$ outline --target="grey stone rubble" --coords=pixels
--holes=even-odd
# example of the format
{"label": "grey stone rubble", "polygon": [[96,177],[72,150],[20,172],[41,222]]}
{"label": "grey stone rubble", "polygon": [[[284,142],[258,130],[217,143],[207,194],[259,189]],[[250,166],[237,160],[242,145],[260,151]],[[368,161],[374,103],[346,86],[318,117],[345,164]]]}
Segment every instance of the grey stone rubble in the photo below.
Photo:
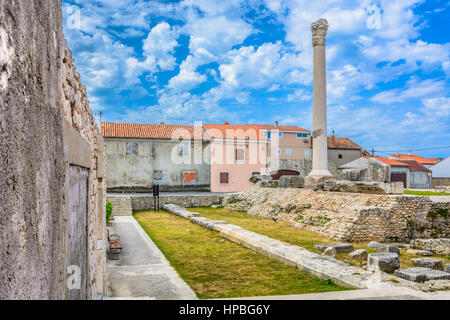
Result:
{"label": "grey stone rubble", "polygon": [[442,271],[444,270],[444,266],[442,261],[438,259],[430,258],[412,258],[411,260],[414,266],[418,267],[422,267],[429,268],[436,270],[440,270]]}
{"label": "grey stone rubble", "polygon": [[431,256],[434,254],[431,251],[415,249],[407,249],[407,253],[408,253],[424,256]]}
{"label": "grey stone rubble", "polygon": [[415,239],[410,242],[410,244],[411,248],[416,249],[420,249],[429,251],[440,254],[449,255],[450,255],[450,238],[441,238],[437,239]]}
{"label": "grey stone rubble", "polygon": [[363,249],[358,249],[360,250],[356,250],[350,253],[349,256],[354,259],[363,260],[367,260],[368,256],[367,250]]}
{"label": "grey stone rubble", "polygon": [[444,271],[434,270],[430,268],[418,267],[413,267],[413,268],[398,270],[395,271],[395,276],[411,281],[418,282],[423,282],[433,280],[450,280],[450,273],[442,272]]}
{"label": "grey stone rubble", "polygon": [[329,248],[333,248],[336,252],[337,253],[344,253],[351,252],[355,249],[354,248],[352,244],[342,243],[330,243],[328,244],[317,244],[313,247],[317,250],[324,252]]}
{"label": "grey stone rubble", "polygon": [[446,265],[445,272],[450,273],[450,263]]}
{"label": "grey stone rubble", "polygon": [[400,262],[398,254],[394,253],[376,253],[372,254],[369,254],[368,259],[368,270],[374,271],[393,272],[400,268]]}
{"label": "grey stone rubble", "polygon": [[[324,279],[330,279],[335,283],[342,286],[352,288],[390,287],[401,286],[390,281],[391,276],[383,272],[374,273],[348,264],[333,257],[324,256],[311,252],[304,248],[286,243],[272,238],[249,231],[241,227],[231,224],[216,223],[214,225],[214,231],[219,232],[224,238],[239,244],[265,256],[275,259]],[[195,223],[195,219],[188,218],[187,210],[174,205],[165,205],[164,209],[169,212],[189,220]]]}

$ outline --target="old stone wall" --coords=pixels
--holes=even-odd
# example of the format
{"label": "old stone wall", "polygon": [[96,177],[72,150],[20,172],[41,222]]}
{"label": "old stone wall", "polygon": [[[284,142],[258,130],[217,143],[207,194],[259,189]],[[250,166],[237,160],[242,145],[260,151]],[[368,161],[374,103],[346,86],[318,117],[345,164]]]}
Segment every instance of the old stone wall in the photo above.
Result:
{"label": "old stone wall", "polygon": [[[0,1],[0,169],[0,292],[0,299],[94,299],[102,292],[106,278],[102,272],[104,258],[102,254],[104,234],[105,189],[103,181],[105,154],[102,140],[86,98],[86,90],[81,84],[63,35],[61,1]],[[67,282],[70,276],[67,267],[80,266],[83,289],[68,289]],[[83,243],[87,243],[86,251],[75,249]]]}
{"label": "old stone wall", "polygon": [[336,240],[349,241],[404,241],[416,238],[448,238],[450,234],[450,218],[448,212],[450,208],[450,197],[429,197],[398,195],[380,195],[314,191],[305,189],[279,188],[262,188],[257,186],[242,193],[226,195],[223,204],[231,209],[246,211],[251,215],[281,219],[289,221],[296,227],[313,231]]}
{"label": "old stone wall", "polygon": [[106,199],[106,183],[105,179],[106,169],[106,148],[99,127],[96,123],[88,102],[86,88],[81,82],[80,76],[75,67],[73,58],[69,48],[65,45],[60,74],[62,83],[61,88],[63,112],[64,120],[90,144],[89,156],[88,199],[87,207],[88,213],[87,233],[88,237],[87,246],[88,244],[88,271],[87,269],[88,299],[96,299],[97,293],[102,294],[108,294],[106,263],[106,219],[105,215]]}
{"label": "old stone wall", "polygon": [[[168,195],[164,195],[160,197],[160,204],[161,208],[167,204],[174,204],[183,207],[187,208],[200,207],[208,207],[212,205],[217,205],[223,203],[224,195]],[[132,211],[144,210],[154,210],[154,200],[153,196],[132,196],[131,199]]]}

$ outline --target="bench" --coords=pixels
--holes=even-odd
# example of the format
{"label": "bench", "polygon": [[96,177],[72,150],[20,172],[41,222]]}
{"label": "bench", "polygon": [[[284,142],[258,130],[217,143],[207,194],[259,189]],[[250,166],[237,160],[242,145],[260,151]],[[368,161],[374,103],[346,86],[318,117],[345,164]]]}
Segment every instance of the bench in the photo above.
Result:
{"label": "bench", "polygon": [[[110,253],[112,254],[112,260],[118,260],[118,255],[121,253],[122,249],[122,244],[119,236],[115,235],[110,235],[109,230],[107,230],[107,241],[108,239]],[[114,258],[116,257],[117,259]]]}

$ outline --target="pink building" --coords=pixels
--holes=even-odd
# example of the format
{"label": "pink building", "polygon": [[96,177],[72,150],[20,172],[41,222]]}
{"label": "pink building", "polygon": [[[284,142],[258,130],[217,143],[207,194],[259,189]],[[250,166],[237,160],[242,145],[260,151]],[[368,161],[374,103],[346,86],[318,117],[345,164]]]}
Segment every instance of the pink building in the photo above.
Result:
{"label": "pink building", "polygon": [[[235,192],[242,191],[252,186],[249,180],[252,175],[257,174],[267,174],[267,169],[268,159],[276,157],[287,158],[308,159],[310,154],[310,144],[305,144],[305,139],[309,139],[309,131],[297,127],[272,125],[232,125],[227,122],[223,124],[204,124],[204,128],[211,142],[211,192]],[[296,136],[293,140],[291,135]]]}

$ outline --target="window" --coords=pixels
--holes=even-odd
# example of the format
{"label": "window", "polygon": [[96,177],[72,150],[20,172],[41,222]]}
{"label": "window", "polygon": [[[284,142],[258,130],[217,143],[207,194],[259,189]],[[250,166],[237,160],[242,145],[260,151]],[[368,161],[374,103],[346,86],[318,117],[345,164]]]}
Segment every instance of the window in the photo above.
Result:
{"label": "window", "polygon": [[138,153],[138,144],[134,142],[131,142],[126,144],[126,155],[137,155]]}
{"label": "window", "polygon": [[292,156],[292,150],[290,149],[286,149],[286,155],[290,156],[291,154]]}
{"label": "window", "polygon": [[229,172],[220,172],[220,184],[229,184],[229,174],[230,176]]}
{"label": "window", "polygon": [[188,155],[189,153],[190,148],[190,144],[188,143],[180,143],[178,146],[178,152],[179,156],[181,156]]}
{"label": "window", "polygon": [[245,161],[245,149],[241,148],[236,148],[235,151],[235,160],[238,161]]}
{"label": "window", "polygon": [[339,159],[343,159],[343,155],[341,154],[339,154],[338,157]]}
{"label": "window", "polygon": [[305,152],[304,153],[306,158],[309,158],[310,156],[310,151],[309,150],[305,150]]}
{"label": "window", "polygon": [[252,172],[252,176],[259,175],[260,175],[260,172]]}
{"label": "window", "polygon": [[297,138],[299,139],[303,139],[308,138],[308,134],[304,133],[297,133]]}
{"label": "window", "polygon": [[283,138],[283,133],[281,131],[279,134],[279,138]]}
{"label": "window", "polygon": [[269,131],[265,131],[265,133],[264,133],[268,140],[272,139],[271,138],[271,132]]}
{"label": "window", "polygon": [[277,151],[277,155],[281,155],[282,154],[282,150],[281,149],[277,149],[276,153]]}

